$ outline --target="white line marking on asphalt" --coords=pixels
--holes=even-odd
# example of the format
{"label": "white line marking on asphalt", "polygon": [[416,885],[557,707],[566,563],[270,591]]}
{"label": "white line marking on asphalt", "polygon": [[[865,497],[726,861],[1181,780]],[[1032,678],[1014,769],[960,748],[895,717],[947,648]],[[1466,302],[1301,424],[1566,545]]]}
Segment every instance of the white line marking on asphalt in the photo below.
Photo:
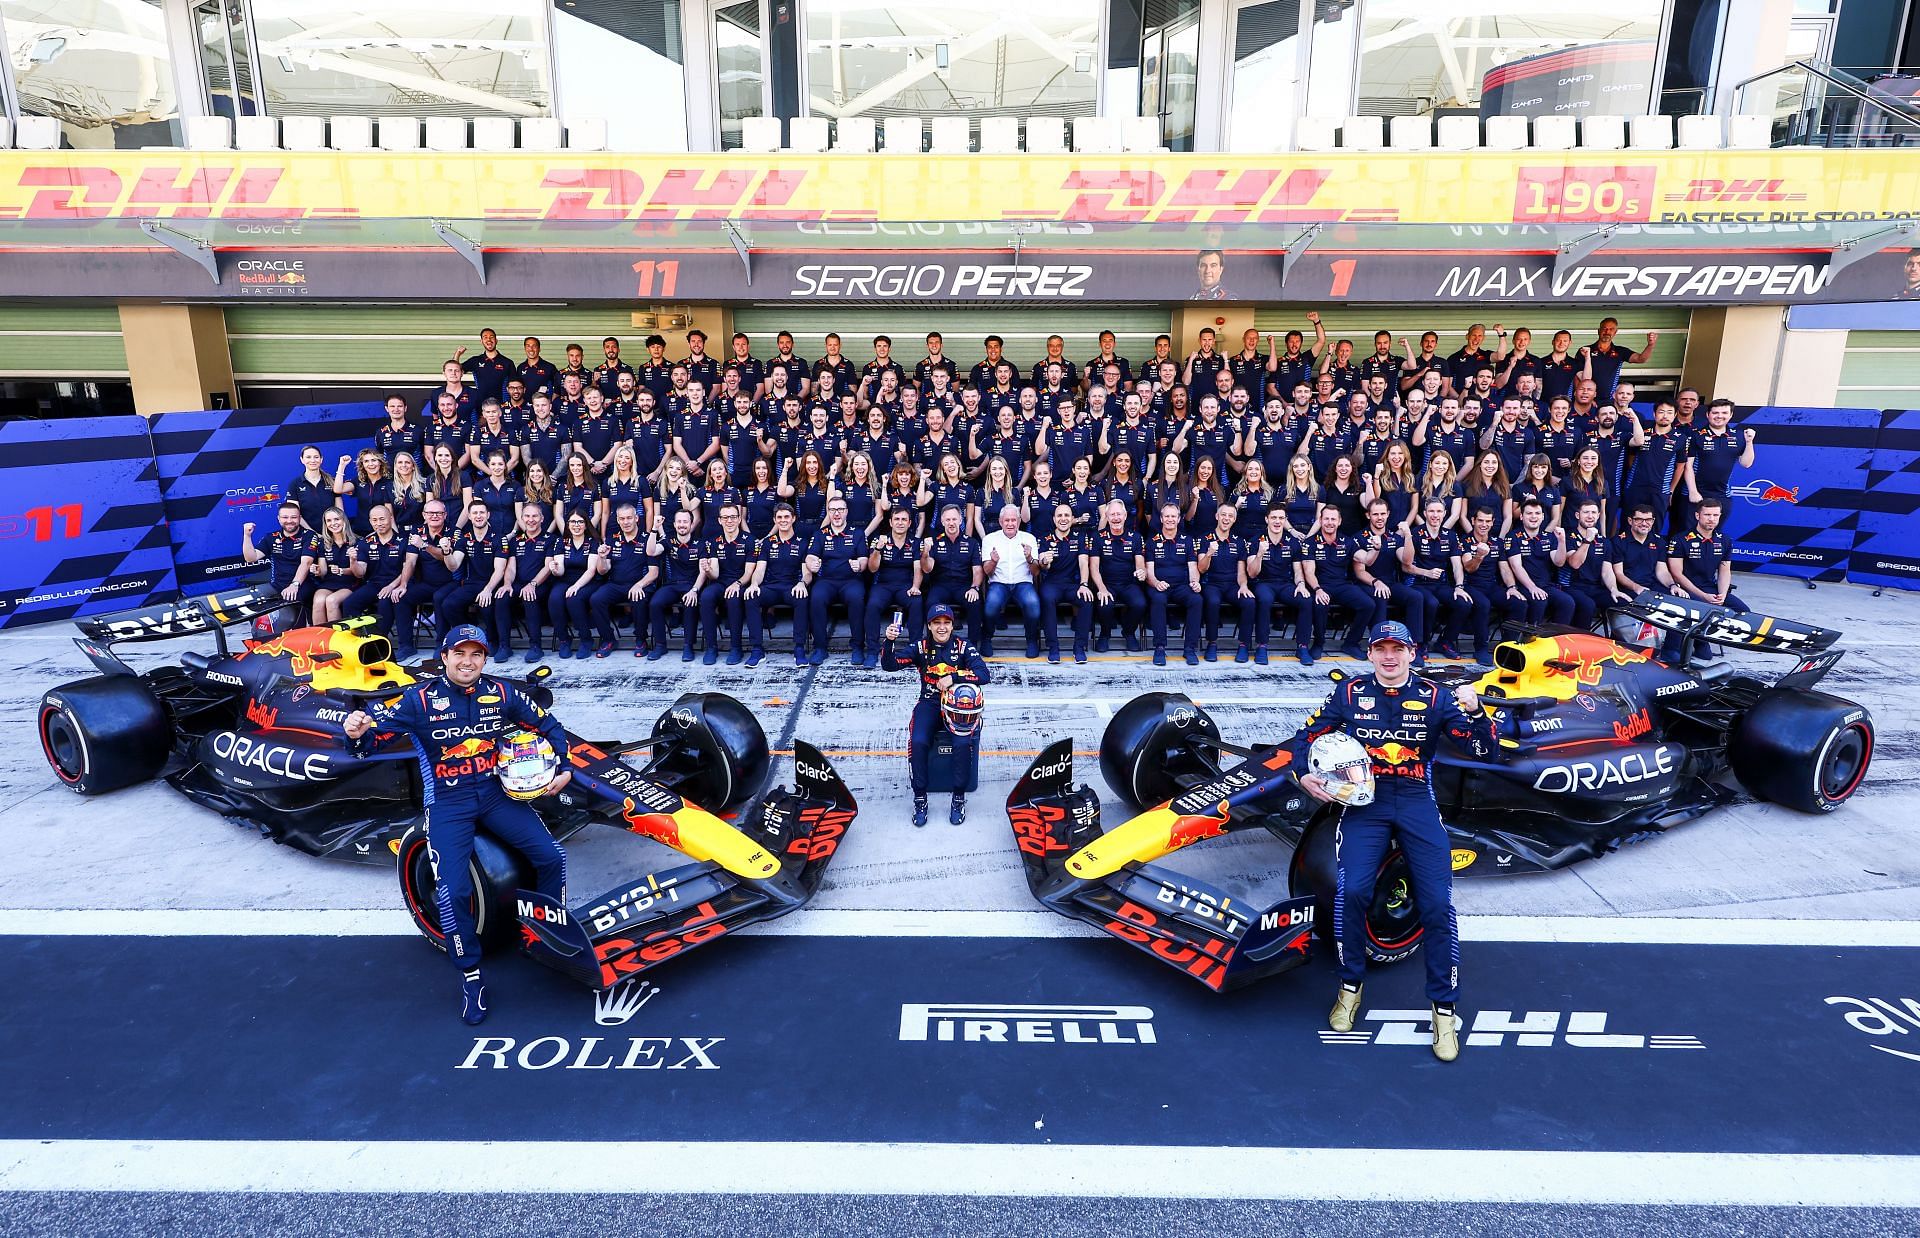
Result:
{"label": "white line marking on asphalt", "polygon": [[[1521,916],[1460,916],[1461,940],[1472,942],[1920,948],[1920,921],[1733,919],[1653,917]],[[415,930],[404,909],[42,910],[0,910],[0,936],[100,936],[367,937],[411,935]],[[1101,936],[1095,927],[1042,910],[941,910],[817,908],[741,931],[763,935],[821,937],[1065,938]]]}
{"label": "white line marking on asphalt", "polygon": [[[15,1191],[486,1192],[780,1193],[1308,1199],[1403,1201],[1862,1207],[1920,1207],[1920,1157],[1884,1156],[978,1144],[594,1142],[465,1142],[0,1140],[0,1190]],[[487,1172],[474,1173],[475,1156],[483,1158]]]}

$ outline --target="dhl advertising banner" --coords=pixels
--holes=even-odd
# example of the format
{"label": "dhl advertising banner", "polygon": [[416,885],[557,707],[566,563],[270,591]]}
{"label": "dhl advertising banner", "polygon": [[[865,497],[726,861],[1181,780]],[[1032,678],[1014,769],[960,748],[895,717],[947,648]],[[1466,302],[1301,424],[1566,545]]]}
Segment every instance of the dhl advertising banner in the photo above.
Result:
{"label": "dhl advertising banner", "polygon": [[1817,222],[1903,218],[1920,213],[1920,159],[1896,149],[1741,152],[1481,152],[1000,156],[491,153],[10,152],[0,159],[0,220],[75,220],[117,218],[261,220],[410,218],[574,221],[805,220],[1106,222],[1181,224],[1379,222],[1446,224]]}
{"label": "dhl advertising banner", "polygon": [[145,420],[131,416],[0,422],[0,570],[0,629],[141,606],[173,596],[176,587],[172,557]]}

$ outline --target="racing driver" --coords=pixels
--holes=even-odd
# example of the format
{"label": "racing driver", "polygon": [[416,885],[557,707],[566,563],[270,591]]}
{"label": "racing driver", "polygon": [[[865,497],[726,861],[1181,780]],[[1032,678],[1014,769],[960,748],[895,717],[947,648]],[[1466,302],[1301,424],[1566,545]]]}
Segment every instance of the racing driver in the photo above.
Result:
{"label": "racing driver", "polygon": [[[1341,730],[1364,746],[1371,759],[1376,791],[1370,804],[1346,807],[1335,833],[1337,884],[1334,906],[1334,933],[1341,985],[1329,1021],[1334,1031],[1351,1031],[1358,1011],[1366,965],[1366,918],[1373,900],[1376,878],[1390,843],[1396,836],[1410,865],[1416,907],[1423,926],[1428,997],[1433,1005],[1433,1052],[1442,1061],[1454,1061],[1460,1048],[1453,1008],[1457,998],[1459,957],[1455,915],[1451,900],[1451,851],[1431,787],[1431,763],[1438,738],[1444,733],[1480,760],[1492,760],[1497,751],[1493,725],[1471,684],[1460,684],[1451,695],[1430,679],[1410,673],[1415,644],[1406,625],[1387,620],[1371,628],[1369,651],[1372,673],[1343,680],[1287,743],[1297,768],[1305,769],[1311,743],[1323,734]],[[1299,778],[1303,787],[1319,801],[1335,802],[1322,775],[1307,773]]]}
{"label": "racing driver", "polygon": [[[888,671],[916,668],[920,677],[920,691],[911,715],[909,741],[910,782],[914,800],[914,826],[925,826],[928,818],[929,758],[941,717],[944,695],[957,683],[987,684],[991,674],[979,651],[964,638],[956,635],[954,611],[946,605],[935,605],[928,613],[925,638],[904,649],[899,646],[906,633],[899,622],[888,625],[880,653],[880,665]],[[962,779],[958,769],[950,807],[950,822],[957,826],[965,820],[965,787],[971,779]],[[977,761],[977,730],[969,752],[956,736],[955,761]]]}
{"label": "racing driver", "polygon": [[[509,797],[493,774],[500,743],[509,732],[525,727],[544,735],[557,755],[567,753],[567,736],[556,719],[512,686],[482,673],[491,649],[479,626],[461,623],[451,628],[439,647],[445,674],[410,685],[394,700],[348,714],[342,729],[357,746],[375,728],[408,734],[420,755],[430,862],[434,870],[440,925],[454,963],[462,972],[462,1020],[471,1025],[483,1022],[488,1009],[479,966],[481,954],[470,905],[472,890],[470,869],[476,824],[483,824],[496,839],[522,853],[534,867],[538,891],[565,903],[566,856],[532,807]],[[556,794],[571,780],[565,760],[544,794]]]}

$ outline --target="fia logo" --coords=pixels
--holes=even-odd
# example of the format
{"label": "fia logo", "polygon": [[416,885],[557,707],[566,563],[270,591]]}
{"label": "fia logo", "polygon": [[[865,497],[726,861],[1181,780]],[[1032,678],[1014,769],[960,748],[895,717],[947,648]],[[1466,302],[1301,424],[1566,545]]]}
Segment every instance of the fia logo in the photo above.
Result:
{"label": "fia logo", "polygon": [[659,986],[645,980],[631,980],[594,994],[594,1020],[600,1026],[618,1026],[626,1024],[660,991]]}

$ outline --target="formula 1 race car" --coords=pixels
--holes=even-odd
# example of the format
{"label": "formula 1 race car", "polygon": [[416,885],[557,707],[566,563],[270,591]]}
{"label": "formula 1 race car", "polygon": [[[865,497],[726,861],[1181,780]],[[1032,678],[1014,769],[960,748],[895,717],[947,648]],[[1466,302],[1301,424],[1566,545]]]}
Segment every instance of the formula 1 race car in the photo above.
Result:
{"label": "formula 1 race car", "polygon": [[[1623,618],[1697,642],[1798,656],[1793,669],[1769,681],[1721,661],[1667,664],[1626,644],[1581,630],[1543,628],[1495,648],[1493,670],[1477,677],[1458,667],[1425,672],[1444,686],[1472,681],[1496,723],[1499,759],[1479,762],[1443,739],[1428,775],[1453,842],[1452,869],[1464,877],[1554,870],[1658,834],[1734,800],[1740,791],[1805,812],[1830,812],[1859,789],[1872,757],[1875,730],[1865,707],[1812,689],[1841,657],[1831,630],[1646,593],[1617,611]],[[1224,742],[1212,717],[1183,694],[1158,692],[1137,697],[1115,713],[1103,736],[1099,757],[1105,782],[1139,815],[1103,834],[1097,793],[1073,784],[1070,742],[1050,745],[1017,783],[1007,805],[1031,891],[1045,906],[1096,925],[1222,990],[1304,963],[1310,929],[1331,932],[1334,808],[1317,803],[1300,787],[1290,753],[1273,743],[1246,748]],[[1293,846],[1288,899],[1248,906],[1157,861],[1193,842],[1260,827]],[[1421,934],[1403,858],[1395,848],[1384,861],[1368,925],[1369,956],[1386,963],[1411,955]]]}
{"label": "formula 1 race car", "polygon": [[[389,697],[436,664],[394,664],[387,638],[368,632],[364,621],[273,632],[271,620],[288,604],[263,585],[84,621],[78,646],[103,674],[52,689],[39,706],[38,731],[47,759],[61,782],[84,796],[103,793],[161,776],[189,798],[309,854],[397,865],[409,909],[424,936],[441,945],[426,845],[419,755],[406,736],[382,736],[364,753],[352,750],[341,727],[350,711]],[[722,693],[688,693],[663,712],[645,740],[590,742],[568,733],[569,787],[532,802],[557,840],[600,822],[664,843],[695,861],[622,886],[580,912],[592,927],[519,887],[528,880],[521,857],[482,834],[474,850],[475,924],[484,941],[520,941],[539,958],[600,987],[739,926],[785,914],[811,898],[858,807],[831,763],[804,741],[794,743],[795,790],[769,789],[771,758],[764,731],[747,707]],[[113,652],[114,644],[165,639],[210,633],[215,653],[184,652],[177,663],[137,673]],[[543,665],[525,679],[506,679],[544,708],[553,704]],[[231,650],[225,627],[252,621],[258,634]]]}

